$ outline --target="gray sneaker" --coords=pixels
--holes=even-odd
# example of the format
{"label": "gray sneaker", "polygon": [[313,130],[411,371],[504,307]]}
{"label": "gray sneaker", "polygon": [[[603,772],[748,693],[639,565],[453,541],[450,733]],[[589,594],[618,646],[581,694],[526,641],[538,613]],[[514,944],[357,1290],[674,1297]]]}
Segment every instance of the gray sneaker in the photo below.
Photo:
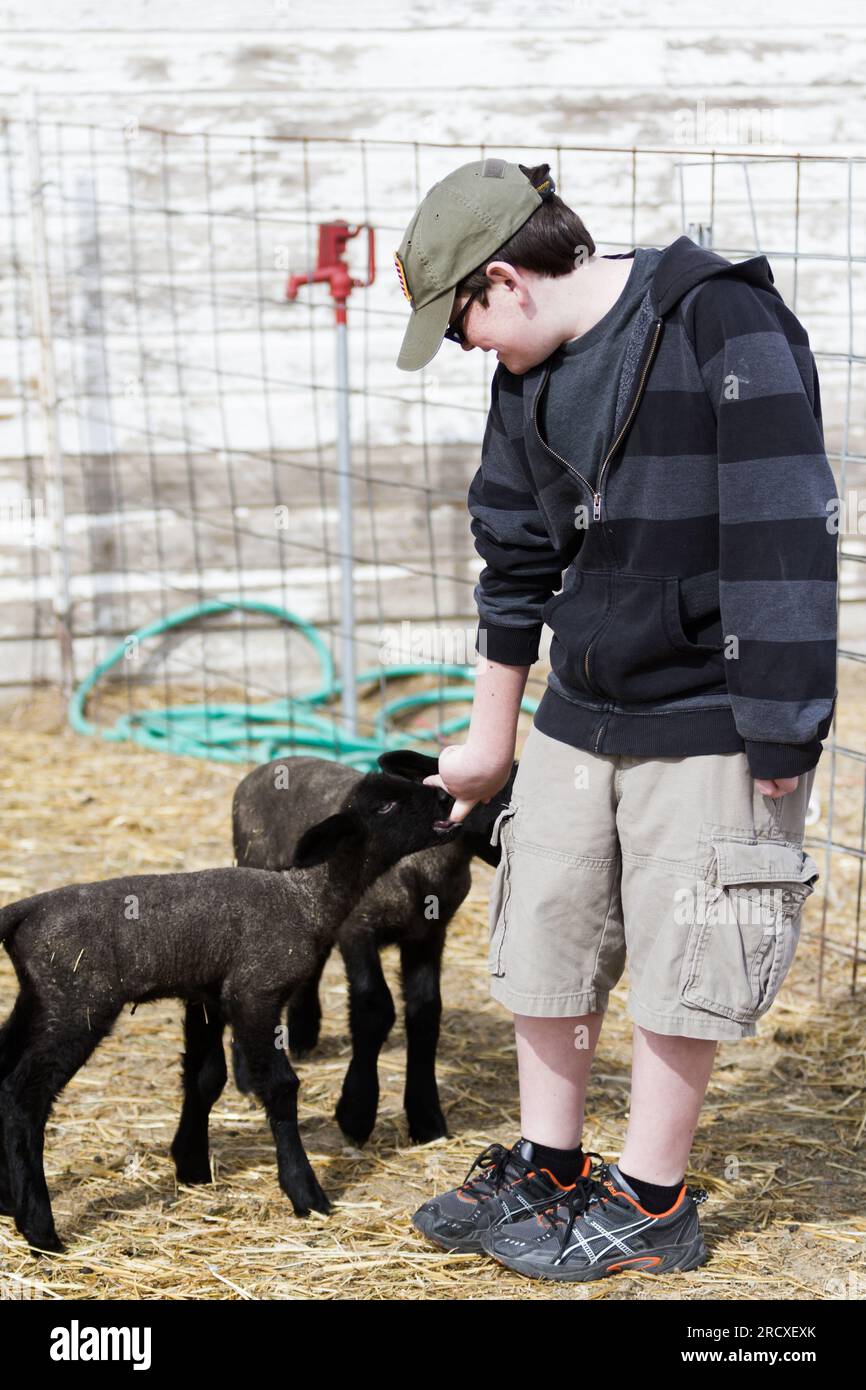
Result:
{"label": "gray sneaker", "polygon": [[600,1154],[586,1153],[581,1177],[576,1184],[564,1186],[547,1170],[533,1164],[534,1146],[530,1141],[521,1138],[510,1150],[497,1143],[492,1144],[475,1159],[462,1185],[424,1203],[413,1215],[413,1226],[435,1244],[446,1251],[482,1251],[481,1236],[507,1222],[512,1223],[535,1215],[537,1211],[567,1197],[592,1172],[592,1158],[604,1161]]}
{"label": "gray sneaker", "polygon": [[535,1220],[501,1223],[483,1232],[482,1249],[511,1270],[532,1278],[566,1281],[590,1281],[618,1271],[638,1270],[661,1274],[674,1270],[691,1270],[709,1259],[698,1219],[697,1206],[708,1198],[705,1189],[683,1186],[670,1210],[656,1216],[642,1209],[636,1192],[625,1180],[616,1164],[603,1164],[597,1174],[579,1179],[570,1192],[538,1213]]}

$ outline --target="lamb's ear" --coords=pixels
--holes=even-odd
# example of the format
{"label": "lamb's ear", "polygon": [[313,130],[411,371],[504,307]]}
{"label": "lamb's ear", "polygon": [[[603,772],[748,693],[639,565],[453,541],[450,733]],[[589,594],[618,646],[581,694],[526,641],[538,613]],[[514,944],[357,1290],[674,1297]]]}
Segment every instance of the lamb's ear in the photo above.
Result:
{"label": "lamb's ear", "polygon": [[377,762],[382,771],[417,782],[422,782],[424,778],[438,772],[438,759],[412,749],[399,749],[385,752],[378,757]]}
{"label": "lamb's ear", "polygon": [[290,868],[311,868],[326,861],[337,848],[349,842],[360,846],[366,836],[366,828],[361,816],[355,811],[343,811],[333,814],[306,830],[298,842]]}

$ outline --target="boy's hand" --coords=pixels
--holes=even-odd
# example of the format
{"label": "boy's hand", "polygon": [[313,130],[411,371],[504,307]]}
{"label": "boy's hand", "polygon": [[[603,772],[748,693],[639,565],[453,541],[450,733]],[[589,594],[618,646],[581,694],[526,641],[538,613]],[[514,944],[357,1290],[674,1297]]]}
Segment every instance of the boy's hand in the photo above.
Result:
{"label": "boy's hand", "polygon": [[778,798],[796,789],[800,777],[772,779],[756,779],[756,786],[762,794],[774,798]]}
{"label": "boy's hand", "polygon": [[462,821],[479,801],[488,802],[495,793],[500,790],[507,780],[511,770],[512,762],[504,769],[484,761],[467,744],[461,745],[447,745],[441,750],[439,758],[439,771],[424,778],[424,785],[439,786],[456,799],[448,817],[453,822]]}

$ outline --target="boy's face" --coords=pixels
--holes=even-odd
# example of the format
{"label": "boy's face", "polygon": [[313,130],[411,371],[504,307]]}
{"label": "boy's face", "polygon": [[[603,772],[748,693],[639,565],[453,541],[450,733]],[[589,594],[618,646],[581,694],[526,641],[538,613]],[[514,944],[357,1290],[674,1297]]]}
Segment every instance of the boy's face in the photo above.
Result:
{"label": "boy's face", "polygon": [[[561,343],[565,336],[548,301],[548,292],[555,283],[552,279],[518,269],[505,262],[495,261],[487,266],[487,277],[492,283],[487,294],[487,308],[476,297],[461,322],[464,352],[479,347],[484,353],[493,349],[509,373],[522,374],[546,359]],[[456,298],[450,321],[455,322],[470,297],[464,293]]]}

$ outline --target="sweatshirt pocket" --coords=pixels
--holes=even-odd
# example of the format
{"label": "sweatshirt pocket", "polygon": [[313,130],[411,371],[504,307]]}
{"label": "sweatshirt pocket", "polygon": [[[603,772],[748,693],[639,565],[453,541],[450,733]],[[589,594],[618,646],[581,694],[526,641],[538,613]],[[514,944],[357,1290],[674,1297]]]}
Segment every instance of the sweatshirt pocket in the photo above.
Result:
{"label": "sweatshirt pocket", "polygon": [[723,647],[714,643],[692,643],[684,632],[680,612],[679,580],[674,576],[659,576],[603,571],[579,571],[580,582],[570,590],[554,597],[543,616],[554,632],[550,653],[551,666],[566,686],[626,703],[671,698],[725,681]]}
{"label": "sweatshirt pocket", "polygon": [[576,569],[568,576],[572,585],[549,600],[542,611],[543,620],[551,628],[553,635],[550,646],[550,666],[565,686],[578,692],[596,695],[605,694],[590,679],[585,657],[595,637],[610,617],[613,599],[612,575],[609,571]]}

